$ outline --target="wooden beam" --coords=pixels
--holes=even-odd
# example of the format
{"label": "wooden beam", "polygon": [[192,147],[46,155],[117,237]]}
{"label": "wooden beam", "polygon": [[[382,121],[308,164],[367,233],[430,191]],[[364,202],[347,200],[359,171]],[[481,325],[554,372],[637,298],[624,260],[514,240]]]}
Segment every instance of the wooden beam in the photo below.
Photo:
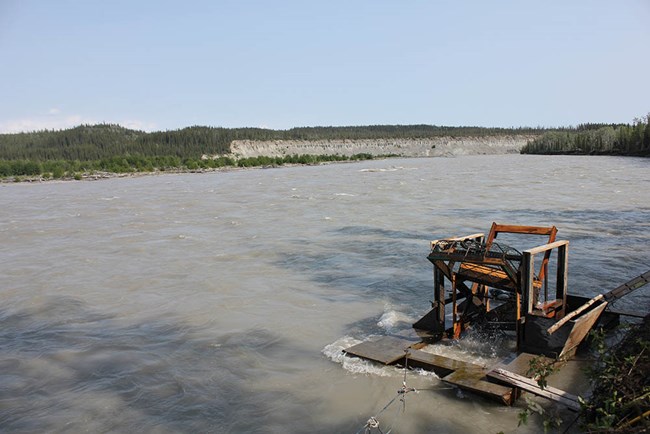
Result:
{"label": "wooden beam", "polygon": [[504,225],[493,223],[491,230],[495,232],[495,234],[502,233],[518,233],[522,234],[543,235],[550,235],[557,232],[557,228],[555,226],[547,227],[532,226],[512,225]]}
{"label": "wooden beam", "polygon": [[408,354],[408,366],[435,372],[438,376],[443,377],[456,370],[461,369],[482,369],[482,366],[467,362],[419,350],[409,349]]}
{"label": "wooden beam", "polygon": [[461,368],[442,378],[442,381],[456,386],[460,388],[492,398],[506,405],[511,405],[514,399],[513,387],[506,386],[488,381],[486,374],[487,369],[483,368]]}
{"label": "wooden beam", "polygon": [[431,246],[432,250],[433,248],[436,244],[440,242],[455,241],[463,241],[467,240],[476,239],[482,240],[484,238],[484,234],[482,233],[476,233],[470,235],[458,237],[453,237],[444,239],[440,239],[431,241]]}
{"label": "wooden beam", "polygon": [[534,299],[533,289],[534,275],[534,255],[529,251],[524,251],[523,253],[521,279],[521,286],[523,310],[523,315],[531,314],[535,300]]}
{"label": "wooden beam", "polygon": [[438,305],[433,309],[437,309],[436,314],[436,319],[439,326],[442,331],[445,327],[445,295],[444,280],[444,276],[443,272],[439,268],[434,266],[433,272],[434,274],[434,301]]}
{"label": "wooden beam", "polygon": [[536,381],[518,374],[509,371],[501,368],[496,368],[487,373],[487,376],[507,383],[534,394],[554,401],[566,406],[570,409],[576,411],[580,410],[580,404],[577,396],[553,387],[548,386],[543,389],[539,387]]}
{"label": "wooden beam", "polygon": [[528,252],[529,254],[533,255],[557,248],[569,244],[569,241],[565,240],[559,240],[561,241],[557,241],[539,246],[538,246],[534,248],[528,249],[523,252],[524,253]]}
{"label": "wooden beam", "polygon": [[592,310],[578,319],[573,326],[565,344],[559,356],[559,358],[566,356],[570,357],[575,351],[573,351],[583,340],[591,329],[608,303],[604,301],[604,303],[596,307]]}
{"label": "wooden beam", "polygon": [[556,331],[566,323],[573,318],[577,316],[595,303],[599,301],[604,301],[604,294],[599,294],[577,309],[573,311],[547,329],[548,334],[552,334]]}
{"label": "wooden beam", "polygon": [[568,288],[568,242],[567,244],[558,248],[557,273],[556,298],[561,299],[562,301],[562,305],[556,314],[556,318],[561,318],[565,316],[567,300],[566,299]]}
{"label": "wooden beam", "polygon": [[634,278],[613,290],[603,295],[608,302],[618,299],[643,286],[649,283],[650,279],[650,271],[647,272],[639,276]]}

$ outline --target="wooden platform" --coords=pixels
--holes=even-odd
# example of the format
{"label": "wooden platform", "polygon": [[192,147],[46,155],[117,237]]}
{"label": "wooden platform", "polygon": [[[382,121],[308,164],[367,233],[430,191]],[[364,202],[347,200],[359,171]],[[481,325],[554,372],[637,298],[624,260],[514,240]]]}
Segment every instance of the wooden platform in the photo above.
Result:
{"label": "wooden platform", "polygon": [[537,382],[529,372],[531,360],[537,359],[542,362],[551,364],[555,362],[554,360],[540,355],[536,355],[528,353],[521,353],[512,361],[506,365],[500,365],[491,370],[487,374],[488,377],[511,385],[515,387],[546,398],[559,403],[574,411],[578,411],[580,408],[578,397],[572,394],[548,385],[542,389]]}
{"label": "wooden platform", "polygon": [[344,350],[345,353],[354,356],[388,365],[394,365],[401,361],[403,363],[405,358],[406,352],[412,345],[419,342],[389,336],[385,336],[373,341],[366,341]]}
{"label": "wooden platform", "polygon": [[462,369],[457,370],[441,379],[450,384],[457,386],[462,389],[486,396],[507,405],[511,405],[514,401],[514,388],[491,382],[487,375],[488,369],[481,367],[480,368]]}
{"label": "wooden platform", "polygon": [[409,350],[408,361],[408,366],[422,369],[432,371],[441,378],[445,377],[455,371],[461,369],[481,368],[481,366],[459,360],[418,350]]}
{"label": "wooden platform", "polygon": [[579,411],[581,407],[579,401],[578,397],[565,391],[549,386],[542,388],[538,385],[536,381],[529,378],[509,371],[501,368],[496,368],[489,372],[488,376],[511,384],[516,387],[520,388],[536,395],[544,397],[559,403],[574,411]]}
{"label": "wooden platform", "polygon": [[507,273],[501,269],[489,266],[467,262],[462,262],[458,271],[459,280],[468,280],[485,284],[491,287],[513,292],[517,291],[517,282],[509,277]]}
{"label": "wooden platform", "polygon": [[530,364],[531,360],[536,359],[546,364],[550,364],[554,362],[554,359],[549,358],[542,355],[538,355],[522,352],[515,358],[511,361],[505,365],[498,366],[499,368],[503,368],[509,371],[514,373],[525,377],[532,378],[532,375],[529,375],[528,372],[530,368]]}
{"label": "wooden platform", "polygon": [[505,386],[491,382],[487,376],[488,369],[483,366],[419,350],[414,348],[423,345],[419,342],[394,337],[386,336],[373,341],[364,342],[344,350],[346,354],[381,363],[385,365],[400,365],[432,371],[445,382],[463,389],[489,397],[507,405],[512,404],[514,396],[512,387]]}

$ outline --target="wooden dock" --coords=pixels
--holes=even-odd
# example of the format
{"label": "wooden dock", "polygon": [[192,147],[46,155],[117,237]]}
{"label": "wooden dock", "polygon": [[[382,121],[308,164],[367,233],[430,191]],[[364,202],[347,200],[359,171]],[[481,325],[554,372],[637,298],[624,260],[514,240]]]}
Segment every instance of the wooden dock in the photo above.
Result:
{"label": "wooden dock", "polygon": [[483,366],[439,355],[433,354],[417,349],[426,345],[421,342],[408,340],[389,336],[385,336],[374,341],[364,342],[344,350],[346,354],[381,363],[385,365],[393,365],[414,367],[434,372],[445,382],[465,390],[485,396],[507,405],[512,404],[514,397],[513,388],[492,382],[487,375],[489,369]]}
{"label": "wooden dock", "polygon": [[549,386],[542,389],[529,374],[530,362],[533,358],[539,358],[548,363],[554,363],[553,359],[527,353],[521,353],[507,364],[500,364],[492,368],[420,350],[427,344],[423,342],[388,336],[384,336],[373,341],[367,341],[344,350],[347,355],[353,356],[392,366],[406,366],[434,372],[443,382],[486,397],[506,405],[511,405],[516,399],[521,389],[557,402],[575,411],[581,407],[576,396],[562,390]]}

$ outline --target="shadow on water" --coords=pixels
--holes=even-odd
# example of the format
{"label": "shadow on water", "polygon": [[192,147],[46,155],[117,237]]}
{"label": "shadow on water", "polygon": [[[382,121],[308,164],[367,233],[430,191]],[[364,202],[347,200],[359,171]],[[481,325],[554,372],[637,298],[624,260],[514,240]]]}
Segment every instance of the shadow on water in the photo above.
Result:
{"label": "shadow on water", "polygon": [[268,330],[253,330],[227,334],[215,339],[202,338],[196,328],[162,318],[124,326],[115,318],[99,313],[70,297],[47,299],[38,306],[16,311],[0,309],[0,432],[231,432],[344,432],[356,429],[357,421],[333,421],[329,426],[312,429],[305,424],[317,403],[297,397],[289,388],[279,387],[275,390],[256,390],[252,386],[269,370],[259,369],[284,355],[301,351]]}
{"label": "shadow on water", "polygon": [[[415,300],[430,287],[429,281],[430,273],[426,257],[427,233],[394,231],[366,226],[346,226],[328,232],[319,241],[310,243],[310,248],[286,252],[275,265],[282,268],[289,268],[306,276],[324,288],[323,297],[329,301],[336,301],[337,294],[344,293],[367,297],[380,298],[388,302],[401,303]],[[305,244],[302,239],[295,243]],[[337,290],[336,293],[328,291],[332,289]]]}

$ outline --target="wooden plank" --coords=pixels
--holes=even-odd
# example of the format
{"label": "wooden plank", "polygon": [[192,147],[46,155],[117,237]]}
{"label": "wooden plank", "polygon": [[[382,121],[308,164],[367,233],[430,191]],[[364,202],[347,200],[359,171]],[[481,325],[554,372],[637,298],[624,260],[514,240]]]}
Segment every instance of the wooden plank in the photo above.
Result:
{"label": "wooden plank", "polygon": [[493,223],[491,230],[495,232],[495,234],[502,233],[517,233],[521,234],[544,235],[550,235],[558,231],[555,226],[547,227],[532,226],[512,225],[506,225]]}
{"label": "wooden plank", "polygon": [[595,303],[599,301],[604,300],[604,294],[600,294],[590,300],[579,308],[571,312],[559,321],[554,324],[546,330],[549,334],[553,334],[556,331],[566,323],[587,309]]}
{"label": "wooden plank", "polygon": [[530,363],[532,359],[537,359],[546,364],[553,364],[555,360],[542,355],[530,354],[531,353],[522,352],[513,360],[504,367],[509,371],[532,379],[532,376],[528,374],[530,367]]}
{"label": "wooden plank", "polygon": [[608,303],[606,301],[586,314],[576,321],[559,356],[561,358],[566,355],[569,355],[571,351],[579,345],[593,326]]}
{"label": "wooden plank", "polygon": [[[387,365],[408,363],[408,367],[419,368],[432,371],[441,377],[443,381],[463,389],[486,396],[508,405],[512,404],[513,396],[513,388],[489,382],[486,376],[487,370],[484,366],[429,353],[414,348],[420,347],[420,343],[390,336],[386,336],[377,340],[364,342],[344,350],[346,354],[382,363]],[[405,358],[408,351],[408,359]]]}
{"label": "wooden plank", "polygon": [[496,368],[486,374],[487,376],[507,383],[539,396],[547,398],[566,406],[570,409],[576,411],[580,410],[580,405],[577,396],[550,386],[545,387],[544,389],[540,388],[536,381],[510,371],[500,368]]}
{"label": "wooden plank", "polygon": [[556,297],[562,300],[562,304],[556,313],[556,317],[561,318],[564,316],[567,308],[566,302],[568,287],[568,245],[558,248],[557,271]]}
{"label": "wooden plank", "polygon": [[585,310],[598,301],[605,300],[610,302],[624,296],[648,283],[650,276],[650,271],[649,271],[631,280],[611,291],[604,294],[599,294],[577,309],[571,312],[548,329],[549,334],[551,334],[561,327],[565,323]]}
{"label": "wooden plank", "polygon": [[484,233],[476,233],[470,235],[458,237],[454,237],[442,239],[435,240],[431,241],[431,248],[433,249],[437,243],[442,242],[462,241],[471,240],[479,240],[484,238]]}
{"label": "wooden plank", "polygon": [[384,336],[376,340],[363,342],[353,346],[344,350],[346,354],[382,363],[386,365],[394,364],[405,358],[405,350],[409,349],[411,345],[417,344],[417,342],[390,336]]}
{"label": "wooden plank", "polygon": [[529,251],[524,251],[523,253],[521,277],[522,282],[521,287],[523,311],[524,315],[530,314],[533,310],[534,296],[534,279],[535,281],[534,259],[533,254]]}
{"label": "wooden plank", "polygon": [[568,245],[569,241],[565,240],[562,240],[558,241],[539,246],[534,248],[525,250],[524,253],[528,253],[532,255],[533,255],[550,250],[563,246]]}
{"label": "wooden plank", "polygon": [[603,295],[608,302],[610,302],[613,300],[618,299],[643,286],[649,283],[650,279],[650,271],[647,272],[639,276],[634,278],[613,290]]}
{"label": "wooden plank", "polygon": [[509,277],[503,270],[497,269],[491,267],[465,262],[461,264],[461,265],[457,273],[461,278],[480,283],[493,287],[506,290],[509,290],[513,292],[517,290],[517,283],[511,279]]}
{"label": "wooden plank", "polygon": [[418,350],[409,350],[408,359],[408,366],[418,368],[435,372],[439,376],[443,377],[456,370],[461,369],[470,369],[477,368],[482,369],[482,366],[459,360]]}
{"label": "wooden plank", "polygon": [[475,263],[503,267],[506,263],[502,256],[497,257],[493,257],[482,255],[472,255],[463,250],[463,251],[454,252],[442,251],[435,251],[428,254],[428,260],[432,262],[440,260],[445,261],[449,261],[469,263]]}
{"label": "wooden plank", "polygon": [[486,396],[508,405],[512,404],[513,400],[513,388],[506,386],[490,382],[486,377],[487,369],[480,367],[472,367],[468,368],[461,368],[446,376],[441,380],[447,383],[454,385],[462,389],[466,390]]}

